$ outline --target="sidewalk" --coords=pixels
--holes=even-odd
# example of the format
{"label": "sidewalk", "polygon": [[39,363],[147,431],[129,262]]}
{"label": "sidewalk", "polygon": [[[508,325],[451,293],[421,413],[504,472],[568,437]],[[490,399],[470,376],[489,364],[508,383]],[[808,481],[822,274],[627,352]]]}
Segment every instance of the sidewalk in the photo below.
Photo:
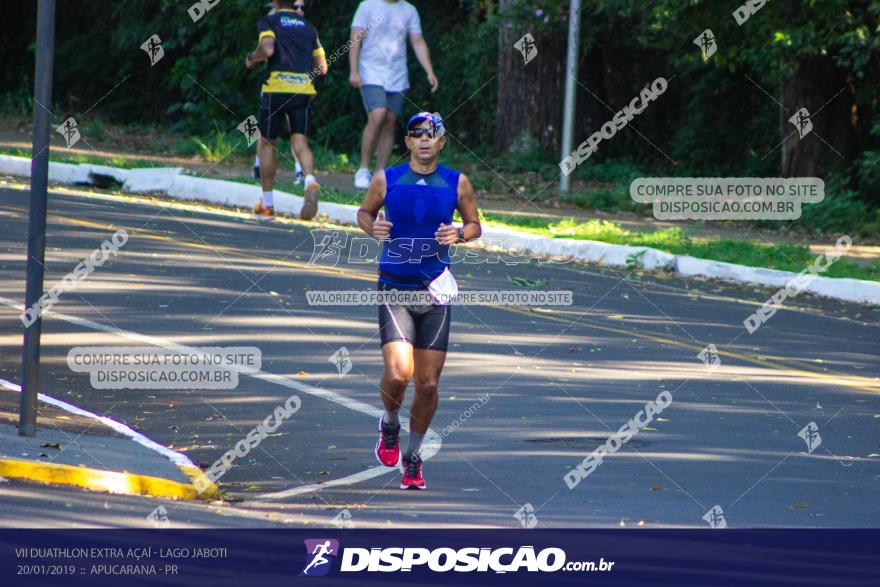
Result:
{"label": "sidewalk", "polygon": [[[132,430],[130,434],[122,433],[109,427],[95,415],[87,415],[65,408],[63,402],[38,401],[37,435],[34,439],[17,435],[20,394],[5,383],[0,388],[0,477],[128,495],[139,495],[177,499],[216,499],[220,497],[216,487],[200,495],[189,479],[198,470],[182,455],[179,463],[172,462],[167,456],[134,439],[139,435]],[[181,466],[184,461],[190,466]]]}

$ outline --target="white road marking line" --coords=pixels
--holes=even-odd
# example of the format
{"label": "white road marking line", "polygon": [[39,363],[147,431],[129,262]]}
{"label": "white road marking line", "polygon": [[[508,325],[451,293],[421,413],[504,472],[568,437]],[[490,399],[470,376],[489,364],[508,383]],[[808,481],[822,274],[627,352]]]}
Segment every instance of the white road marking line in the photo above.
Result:
{"label": "white road marking line", "polygon": [[[122,423],[106,417],[98,415],[63,401],[39,392],[38,399],[43,402],[54,406],[73,414],[96,420],[145,447],[161,454],[170,460],[174,465],[179,466],[197,468],[195,464],[186,456],[159,444]],[[0,387],[21,393],[20,385],[0,379]]]}
{"label": "white road marking line", "polygon": [[[264,381],[299,391],[309,395],[330,401],[355,411],[377,418],[384,414],[383,410],[355,399],[347,397],[329,390],[320,389],[298,381],[288,379],[281,376],[263,371],[258,371],[251,373],[241,373]],[[65,314],[52,310],[43,314],[49,315],[79,326],[115,335],[137,342],[185,353],[194,353],[196,349],[159,338],[100,324],[91,320]],[[342,478],[318,484],[311,484],[269,494],[254,496],[253,501],[260,501],[294,496],[315,491],[324,488],[350,485],[383,475],[398,470],[380,465]],[[422,454],[423,461],[429,459],[438,452],[442,444],[442,439],[434,430],[429,428],[425,438],[425,447]],[[24,311],[24,304],[0,296],[0,303],[20,311]],[[408,432],[408,425],[402,422],[402,430]]]}

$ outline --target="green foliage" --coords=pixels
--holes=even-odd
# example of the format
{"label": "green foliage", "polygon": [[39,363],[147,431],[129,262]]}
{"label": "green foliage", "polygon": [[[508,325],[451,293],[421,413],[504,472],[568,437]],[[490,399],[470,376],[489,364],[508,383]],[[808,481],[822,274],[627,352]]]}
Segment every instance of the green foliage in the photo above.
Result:
{"label": "green foliage", "polygon": [[94,118],[84,123],[81,128],[81,133],[91,141],[106,141],[109,135],[104,124],[100,119]]}
{"label": "green foliage", "polygon": [[204,140],[197,137],[192,138],[193,143],[197,146],[201,155],[206,161],[214,163],[225,160],[235,151],[244,152],[242,145],[246,143],[240,133],[237,137],[230,132],[222,130],[218,127],[209,135]]}
{"label": "green foliage", "polygon": [[[580,190],[563,199],[590,209],[640,211],[627,194],[631,179],[642,175],[779,176],[780,143],[787,127],[778,105],[780,88],[805,60],[826,55],[843,71],[853,108],[855,153],[845,161],[848,175],[832,182],[825,203],[805,206],[804,219],[794,224],[823,232],[847,230],[869,232],[880,226],[880,111],[880,2],[876,0],[780,0],[769,2],[741,27],[730,14],[741,2],[720,4],[715,0],[591,0],[584,5],[575,143],[583,141],[657,76],[669,78],[669,90],[574,172]],[[104,140],[108,124],[126,124],[180,133],[159,148],[185,156],[201,155],[214,162],[230,152],[244,154],[236,127],[246,116],[258,114],[262,70],[245,70],[244,55],[256,46],[256,22],[266,11],[263,1],[222,0],[196,24],[187,14],[188,0],[58,2],[53,112],[60,123],[62,113],[89,114],[82,122],[84,136]],[[569,2],[562,0],[487,2],[483,0],[416,1],[441,87],[432,95],[412,51],[409,60],[411,86],[404,115],[423,109],[444,113],[450,128],[449,163],[466,168],[476,188],[502,194],[514,188],[542,200],[553,191],[540,189],[558,176],[558,150],[525,149],[517,154],[492,152],[499,87],[498,73],[499,47],[500,26],[533,32],[537,40],[566,35]],[[310,2],[306,15],[316,26],[328,56],[340,51],[326,78],[317,81],[319,95],[314,103],[312,144],[322,169],[349,173],[358,163],[357,151],[365,118],[358,92],[348,85],[348,56],[344,50],[358,1]],[[0,47],[0,112],[28,120],[32,114],[35,3],[22,3],[15,18],[2,22],[4,43]],[[691,41],[710,27],[718,40],[718,52],[706,63]],[[165,57],[152,68],[139,46],[154,33],[161,38]],[[828,88],[830,97],[840,88]]]}
{"label": "green foliage", "polygon": [[811,230],[817,235],[850,232],[856,227],[861,225],[859,233],[868,233],[870,229],[868,223],[878,218],[871,218],[870,206],[859,198],[858,192],[847,187],[846,178],[836,175],[826,179],[826,198],[819,204],[802,204],[802,217],[795,223]]}

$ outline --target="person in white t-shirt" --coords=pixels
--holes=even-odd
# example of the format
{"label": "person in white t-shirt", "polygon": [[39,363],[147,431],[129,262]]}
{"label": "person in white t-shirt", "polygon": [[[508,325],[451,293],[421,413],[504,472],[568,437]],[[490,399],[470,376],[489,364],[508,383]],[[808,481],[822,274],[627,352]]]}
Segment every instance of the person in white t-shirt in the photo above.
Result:
{"label": "person in white t-shirt", "polygon": [[426,73],[433,92],[437,91],[439,83],[434,73],[427,44],[423,37],[418,10],[406,0],[363,0],[359,6],[352,22],[349,59],[351,70],[349,83],[360,90],[368,119],[362,138],[360,167],[355,176],[354,186],[359,189],[369,188],[371,178],[370,163],[375,151],[377,158],[377,169],[382,170],[388,165],[395,138],[396,121],[403,113],[404,94],[409,88],[407,64],[407,37],[412,45],[417,58]]}

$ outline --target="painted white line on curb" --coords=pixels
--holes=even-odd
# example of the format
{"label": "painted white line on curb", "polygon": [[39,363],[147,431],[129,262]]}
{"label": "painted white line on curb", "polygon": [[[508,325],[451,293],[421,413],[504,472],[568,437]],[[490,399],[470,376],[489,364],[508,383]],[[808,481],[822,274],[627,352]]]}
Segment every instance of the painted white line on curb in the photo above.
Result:
{"label": "painted white line on curb", "polygon": [[[271,383],[299,391],[337,404],[377,419],[383,415],[384,411],[371,405],[339,394],[329,390],[323,390],[300,382],[262,371],[258,371],[251,373],[240,373]],[[161,339],[105,325],[86,319],[53,311],[43,313],[79,326],[119,336],[137,342],[185,353],[195,353],[196,349]],[[306,485],[279,492],[253,497],[251,501],[293,496],[316,491],[322,488],[350,485],[398,470],[380,465],[342,478],[323,483]],[[442,438],[430,427],[425,436],[425,447],[422,453],[422,458],[427,461],[437,453],[442,445]],[[0,296],[0,303],[20,311],[24,311],[24,304]],[[408,432],[408,424],[401,422],[402,431]]]}
{"label": "painted white line on curb", "polygon": [[[39,401],[52,405],[70,413],[98,421],[148,449],[159,453],[171,461],[174,465],[179,466],[197,468],[195,464],[186,456],[159,444],[124,424],[106,417],[98,415],[63,401],[39,392],[38,397]],[[0,379],[0,387],[21,393],[20,385]]]}

